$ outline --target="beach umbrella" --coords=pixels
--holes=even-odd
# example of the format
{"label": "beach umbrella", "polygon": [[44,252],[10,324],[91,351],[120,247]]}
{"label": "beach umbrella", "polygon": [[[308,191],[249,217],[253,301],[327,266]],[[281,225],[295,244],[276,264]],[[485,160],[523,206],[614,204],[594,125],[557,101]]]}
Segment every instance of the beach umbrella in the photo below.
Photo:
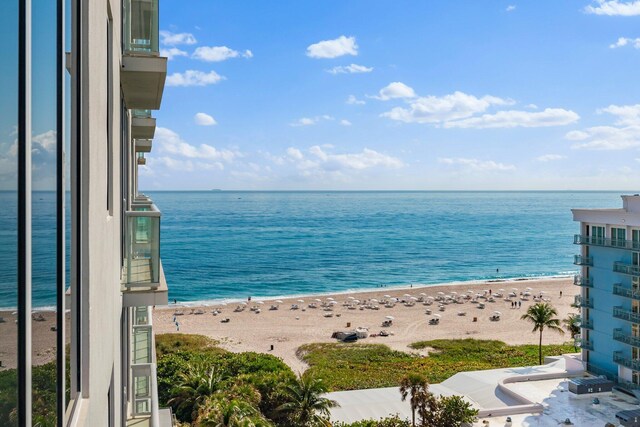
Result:
{"label": "beach umbrella", "polygon": [[297,302],[304,303],[304,300],[302,299],[298,299]]}
{"label": "beach umbrella", "polygon": [[390,295],[386,295],[385,293],[384,298],[391,298],[391,296]]}
{"label": "beach umbrella", "polygon": [[280,304],[284,302],[281,300],[276,300],[275,302]]}
{"label": "beach umbrella", "polygon": [[330,305],[334,305],[339,304],[335,301],[330,301],[329,303]]}
{"label": "beach umbrella", "polygon": [[441,315],[437,314],[434,314],[433,317],[437,318],[441,318]]}
{"label": "beach umbrella", "polygon": [[457,292],[453,291],[452,290],[451,294],[456,295],[457,295]]}
{"label": "beach umbrella", "polygon": [[395,319],[394,316],[385,316],[385,318],[389,320],[393,320]]}
{"label": "beach umbrella", "polygon": [[12,312],[11,314],[15,316],[16,315],[19,313],[16,311]]}
{"label": "beach umbrella", "polygon": [[526,290],[530,291],[533,289],[530,287],[525,288]]}
{"label": "beach umbrella", "polygon": [[433,300],[435,298],[432,296],[428,296],[427,299]]}
{"label": "beach umbrella", "polygon": [[468,292],[466,293],[474,293],[474,291],[470,289],[466,291]]}
{"label": "beach umbrella", "polygon": [[327,300],[330,301],[334,301],[334,298],[330,297],[328,297]]}
{"label": "beach umbrella", "polygon": [[356,298],[352,296],[349,296],[348,299],[353,300]]}
{"label": "beach umbrella", "polygon": [[257,301],[256,304],[258,304],[263,305],[264,303],[264,301]]}
{"label": "beach umbrella", "polygon": [[444,292],[437,292],[438,295],[445,295]]}
{"label": "beach umbrella", "polygon": [[424,293],[420,293],[421,296],[426,296],[426,293],[422,292]]}
{"label": "beach umbrella", "polygon": [[494,311],[494,315],[495,314],[499,316],[502,314],[500,311]]}
{"label": "beach umbrella", "polygon": [[321,302],[321,299],[317,298],[315,299],[314,300],[314,301],[319,302]]}
{"label": "beach umbrella", "polygon": [[511,288],[513,292],[514,291],[518,291],[518,288]]}
{"label": "beach umbrella", "polygon": [[402,296],[406,297],[410,297],[411,295],[406,293]]}
{"label": "beach umbrella", "polygon": [[417,301],[419,299],[416,297],[410,297],[411,300],[413,300]]}
{"label": "beach umbrella", "polygon": [[499,289],[500,292],[504,292],[506,290],[504,289]]}
{"label": "beach umbrella", "polygon": [[372,299],[369,301],[374,302],[376,302],[377,304],[378,300],[376,299]]}
{"label": "beach umbrella", "polygon": [[245,305],[246,307],[247,303],[248,302],[240,302],[240,305]]}
{"label": "beach umbrella", "polygon": [[545,294],[549,292],[546,291],[540,291],[541,294]]}

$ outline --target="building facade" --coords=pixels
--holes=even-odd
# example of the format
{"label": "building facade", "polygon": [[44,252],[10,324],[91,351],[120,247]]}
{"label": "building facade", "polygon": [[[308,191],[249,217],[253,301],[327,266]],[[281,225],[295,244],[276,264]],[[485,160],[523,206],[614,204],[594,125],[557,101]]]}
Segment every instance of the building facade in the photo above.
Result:
{"label": "building facade", "polygon": [[[57,26],[56,119],[56,286],[56,375],[55,412],[39,413],[43,404],[34,401],[35,389],[31,356],[33,347],[31,285],[32,252],[31,125],[31,77],[38,72],[31,65],[32,10],[30,0],[18,0],[18,84],[15,190],[16,210],[2,220],[15,231],[17,263],[4,265],[0,291],[15,292],[17,335],[4,340],[16,340],[17,358],[14,390],[0,390],[0,395],[15,393],[15,407],[0,407],[0,418],[20,427],[36,425],[36,420],[55,419],[58,426],[142,426],[165,427],[174,424],[169,410],[158,407],[155,346],[152,318],[153,307],[167,304],[168,289],[161,261],[160,227],[161,213],[150,198],[138,191],[138,168],[146,163],[145,154],[151,151],[155,125],[152,111],[160,109],[168,60],[159,54],[159,0],[57,0],[57,12],[54,17]],[[70,5],[70,19],[65,23],[65,3]],[[66,136],[70,142],[69,152],[65,154]],[[71,39],[65,42],[64,34],[71,34]],[[70,219],[64,216],[69,207]]]}
{"label": "building facade", "polygon": [[580,222],[580,234],[574,235],[574,243],[580,246],[580,254],[574,256],[574,263],[580,267],[581,273],[575,277],[574,282],[580,289],[575,301],[581,312],[581,337],[582,356],[588,371],[614,379],[618,385],[636,393],[640,390],[640,195],[622,195],[623,207],[619,209],[572,209],[573,219]]}

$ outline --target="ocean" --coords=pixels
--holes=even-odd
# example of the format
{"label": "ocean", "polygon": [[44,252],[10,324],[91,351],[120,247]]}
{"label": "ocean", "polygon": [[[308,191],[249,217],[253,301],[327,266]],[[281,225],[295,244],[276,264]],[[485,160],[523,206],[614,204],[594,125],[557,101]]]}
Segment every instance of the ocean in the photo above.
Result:
{"label": "ocean", "polygon": [[[178,302],[213,301],[315,294],[398,286],[504,278],[568,275],[577,271],[571,257],[580,250],[572,243],[579,226],[572,221],[570,208],[621,207],[620,192],[249,192],[207,191],[203,192],[148,192],[162,212],[161,233],[161,257],[169,289],[169,298]],[[33,295],[34,307],[54,305],[54,193],[34,193],[34,230]],[[7,283],[15,289],[15,233],[11,231],[15,215],[14,194],[0,192],[0,255],[4,265],[0,269],[0,306],[14,306],[6,294]]]}

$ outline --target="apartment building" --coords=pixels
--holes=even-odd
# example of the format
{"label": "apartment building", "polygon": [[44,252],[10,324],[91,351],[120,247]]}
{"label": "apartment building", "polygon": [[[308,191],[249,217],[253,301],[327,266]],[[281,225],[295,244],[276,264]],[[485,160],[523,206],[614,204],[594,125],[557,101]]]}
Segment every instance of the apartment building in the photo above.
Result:
{"label": "apartment building", "polygon": [[576,304],[581,309],[581,337],[582,357],[588,370],[594,374],[605,375],[616,381],[619,386],[637,394],[640,390],[640,195],[622,195],[623,207],[618,209],[573,209],[573,219],[580,222],[580,234],[574,235],[574,244],[580,245],[581,251],[574,258],[574,263],[580,267],[581,271],[574,281],[581,291],[576,297]]}
{"label": "apartment building", "polygon": [[[36,413],[42,402],[34,402],[32,311],[32,207],[33,203],[32,178],[31,80],[40,71],[32,67],[31,37],[39,30],[30,24],[34,6],[29,0],[17,0],[18,50],[16,56],[18,73],[16,110],[17,122],[14,185],[3,197],[16,205],[3,218],[7,233],[14,236],[16,244],[6,252],[17,259],[4,265],[0,293],[7,296],[5,303],[15,300],[17,334],[5,336],[2,341],[17,348],[17,359],[15,373],[16,390],[0,390],[0,395],[15,393],[15,407],[0,407],[0,414],[18,426],[49,425],[53,419],[58,426],[172,426],[171,410],[158,408],[152,311],[155,306],[167,304],[168,290],[161,260],[160,223],[162,215],[151,199],[138,191],[138,168],[146,163],[145,154],[152,150],[155,124],[152,111],[160,109],[167,69],[167,59],[159,55],[159,0],[58,0],[54,19],[57,33],[56,110],[56,246],[56,328],[56,365],[55,413]],[[70,18],[65,23],[65,4],[70,5]],[[70,151],[65,153],[65,135],[70,139]],[[70,237],[69,253],[65,254],[65,240]],[[70,207],[70,218],[65,217],[66,208]],[[72,36],[65,44],[65,33]]]}

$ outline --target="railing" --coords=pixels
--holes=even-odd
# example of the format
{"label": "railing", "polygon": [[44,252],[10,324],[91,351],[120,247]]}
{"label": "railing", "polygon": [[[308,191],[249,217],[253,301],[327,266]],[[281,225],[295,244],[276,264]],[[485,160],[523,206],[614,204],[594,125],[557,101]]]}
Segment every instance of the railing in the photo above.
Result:
{"label": "railing", "polygon": [[137,157],[137,164],[140,165],[146,165],[146,161],[145,154],[144,152],[138,152],[136,153]]}
{"label": "railing", "polygon": [[624,333],[622,329],[616,328],[613,332],[613,339],[619,342],[632,346],[636,347],[640,347],[640,337],[637,337]]}
{"label": "railing", "polygon": [[139,54],[157,56],[159,55],[159,4],[158,0],[125,0],[124,5],[124,51],[129,54]]}
{"label": "railing", "polygon": [[619,306],[613,308],[613,317],[633,323],[640,323],[640,313],[635,313],[631,311],[623,309],[623,308]]}
{"label": "railing", "polygon": [[636,371],[640,371],[640,359],[634,359],[626,358],[621,351],[614,351],[613,354],[613,362],[623,366]]}
{"label": "railing", "polygon": [[594,329],[593,320],[591,319],[587,319],[589,320],[582,320],[580,326],[582,328],[592,330]]}
{"label": "railing", "polygon": [[161,213],[154,204],[133,204],[133,210],[126,212],[126,259],[125,265],[127,286],[146,286],[155,287],[159,286],[160,274],[160,223]]}
{"label": "railing", "polygon": [[153,330],[151,326],[146,325],[144,326],[133,326],[132,339],[133,343],[132,350],[132,364],[147,364],[152,362],[152,352],[151,346]]}
{"label": "railing", "polygon": [[626,380],[620,379],[618,379],[617,384],[617,385],[631,391],[636,390],[640,390],[640,385]]}
{"label": "railing", "polygon": [[152,118],[152,115],[151,110],[147,109],[135,109],[131,110],[132,117],[137,118]]}
{"label": "railing", "polygon": [[593,345],[592,341],[584,339],[581,339],[579,342],[579,346],[583,349],[589,350],[593,351]]}
{"label": "railing", "polygon": [[[136,363],[132,360],[131,370],[133,381],[133,404],[132,413],[134,416],[147,415],[150,417],[149,422],[149,427],[160,427],[158,394],[157,389],[157,371],[155,345],[155,338],[150,325],[148,326],[141,326],[137,328],[148,328],[149,332],[148,338],[149,358],[149,363]],[[134,326],[134,338],[136,331],[137,326]],[[141,308],[139,306],[136,311]]]}
{"label": "railing", "polygon": [[574,278],[574,285],[586,287],[593,287],[593,282],[592,278],[588,277],[584,277],[580,275],[575,275]]}
{"label": "railing", "polygon": [[579,235],[574,235],[574,244],[600,246],[618,248],[623,249],[640,250],[640,241],[599,237]]}
{"label": "railing", "polygon": [[574,264],[577,265],[592,266],[593,264],[593,260],[591,256],[587,257],[580,255],[575,255],[574,258]]}
{"label": "railing", "polygon": [[624,297],[637,300],[640,300],[640,291],[624,287],[621,283],[617,283],[613,285],[613,294]]}
{"label": "railing", "polygon": [[636,265],[627,264],[620,262],[614,262],[613,269],[614,272],[630,275],[635,276],[640,276],[640,266]]}
{"label": "railing", "polygon": [[593,299],[591,298],[584,298],[579,295],[574,296],[574,301],[573,305],[577,307],[588,308],[593,308]]}
{"label": "railing", "polygon": [[617,375],[603,369],[595,366],[589,363],[587,363],[587,372],[591,373],[591,374],[599,376],[603,376],[610,380],[615,381],[619,380]]}
{"label": "railing", "polygon": [[148,307],[144,306],[140,306],[142,307],[135,307],[134,321],[134,325],[137,326],[146,325],[150,325],[151,323],[151,319],[149,315],[149,311]]}

